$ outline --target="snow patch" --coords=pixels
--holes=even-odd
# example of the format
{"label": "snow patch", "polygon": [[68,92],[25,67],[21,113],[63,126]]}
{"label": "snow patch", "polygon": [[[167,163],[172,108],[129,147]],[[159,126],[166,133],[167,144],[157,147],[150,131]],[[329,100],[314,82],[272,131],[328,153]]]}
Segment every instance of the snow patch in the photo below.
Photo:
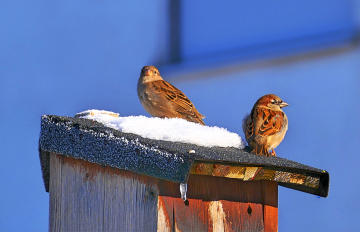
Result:
{"label": "snow patch", "polygon": [[229,147],[244,148],[244,144],[241,138],[238,134],[229,131],[224,128],[213,126],[205,126],[178,118],[163,118],[139,116],[120,117],[115,113],[107,111],[87,110],[76,115],[75,117],[79,117],[94,120],[103,124],[108,127],[118,130],[125,133],[131,133],[139,135],[146,138],[166,141],[188,143],[208,147]]}

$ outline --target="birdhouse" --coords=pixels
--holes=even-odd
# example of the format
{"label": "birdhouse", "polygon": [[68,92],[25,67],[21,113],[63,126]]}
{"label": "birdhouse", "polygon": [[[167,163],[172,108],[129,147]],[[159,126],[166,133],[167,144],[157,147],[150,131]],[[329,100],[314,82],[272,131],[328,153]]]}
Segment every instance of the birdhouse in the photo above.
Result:
{"label": "birdhouse", "polygon": [[192,144],[147,139],[134,134],[124,133],[107,127],[95,121],[86,119],[46,115],[42,117],[39,147],[40,158],[45,189],[50,195],[49,231],[267,231],[278,231],[278,185],[323,197],[327,197],[329,185],[329,174],[325,171],[282,158],[258,156],[237,148],[205,147]]}

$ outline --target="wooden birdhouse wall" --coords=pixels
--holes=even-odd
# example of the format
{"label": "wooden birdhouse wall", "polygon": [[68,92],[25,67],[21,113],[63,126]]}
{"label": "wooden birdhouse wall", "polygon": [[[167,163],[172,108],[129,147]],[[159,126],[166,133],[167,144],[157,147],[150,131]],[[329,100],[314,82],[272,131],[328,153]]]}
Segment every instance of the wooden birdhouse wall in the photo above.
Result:
{"label": "wooden birdhouse wall", "polygon": [[266,181],[245,182],[234,179],[194,175],[190,175],[188,182],[188,191],[189,205],[185,205],[180,197],[179,184],[112,168],[51,153],[50,161],[50,231],[265,231],[277,231],[277,183]]}

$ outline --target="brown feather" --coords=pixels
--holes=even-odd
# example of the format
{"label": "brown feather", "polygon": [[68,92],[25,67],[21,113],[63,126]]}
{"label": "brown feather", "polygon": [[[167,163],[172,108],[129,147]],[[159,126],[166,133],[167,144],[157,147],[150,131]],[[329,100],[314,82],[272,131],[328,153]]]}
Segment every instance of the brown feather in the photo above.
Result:
{"label": "brown feather", "polygon": [[288,122],[287,118],[285,114],[281,109],[280,104],[284,102],[277,96],[272,94],[270,95],[266,95],[260,98],[255,104],[251,112],[251,114],[244,119],[243,126],[245,137],[253,153],[263,155],[270,156],[269,150],[272,149],[271,155],[275,155],[274,149],[280,144],[284,137],[286,133],[288,126]]}
{"label": "brown feather", "polygon": [[162,79],[161,76],[154,76],[154,77],[141,75],[138,84],[138,94],[140,101],[148,113],[149,113],[153,116],[157,117],[178,118],[182,118],[188,121],[199,123],[205,125],[203,121],[204,116],[200,114],[192,103],[187,97],[184,93],[171,84]]}

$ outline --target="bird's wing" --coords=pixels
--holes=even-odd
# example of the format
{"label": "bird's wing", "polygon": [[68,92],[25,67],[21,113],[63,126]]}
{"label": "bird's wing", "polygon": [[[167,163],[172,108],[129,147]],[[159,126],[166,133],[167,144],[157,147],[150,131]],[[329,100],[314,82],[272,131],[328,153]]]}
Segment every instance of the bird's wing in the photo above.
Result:
{"label": "bird's wing", "polygon": [[276,111],[264,108],[259,107],[254,110],[253,114],[257,114],[252,116],[257,119],[253,121],[256,125],[255,124],[255,129],[254,131],[255,135],[268,136],[278,133],[282,130],[284,122],[285,122],[284,117],[284,113],[281,111]]}
{"label": "bird's wing", "polygon": [[242,125],[243,131],[245,135],[246,140],[247,140],[253,135],[254,131],[254,125],[253,123],[250,115],[246,115],[243,120]]}
{"label": "bird's wing", "polygon": [[171,101],[171,106],[177,113],[181,115],[182,118],[187,119],[190,121],[198,122],[199,123],[204,124],[202,120],[204,117],[203,115],[199,113],[191,101],[187,98],[185,94],[174,86],[167,82],[163,80],[156,81],[156,86],[155,91],[157,91],[157,94],[161,95],[166,98],[170,103]]}

